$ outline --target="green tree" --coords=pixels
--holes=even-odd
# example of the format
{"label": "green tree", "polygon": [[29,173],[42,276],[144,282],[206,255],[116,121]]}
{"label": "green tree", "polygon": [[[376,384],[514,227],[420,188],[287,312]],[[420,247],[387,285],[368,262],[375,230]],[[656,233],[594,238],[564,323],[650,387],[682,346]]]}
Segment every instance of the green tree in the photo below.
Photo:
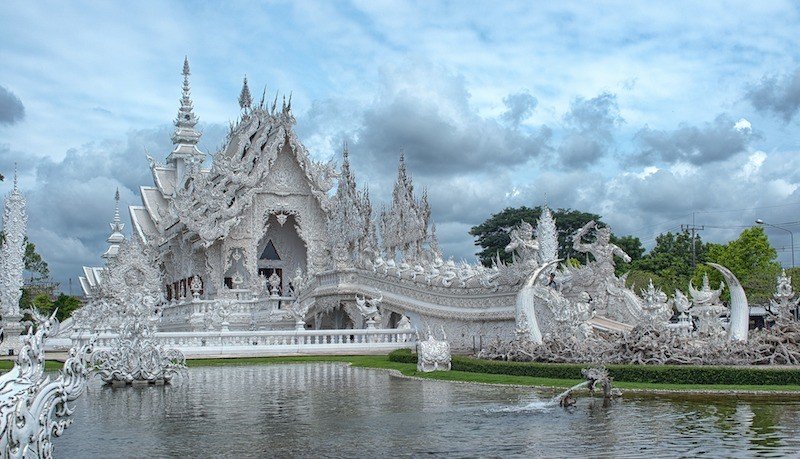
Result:
{"label": "green tree", "polygon": [[62,293],[61,292],[53,303],[53,308],[57,308],[57,314],[56,316],[60,322],[71,316],[73,312],[82,306],[81,301],[77,297],[68,295]]}
{"label": "green tree", "polygon": [[48,315],[52,313],[54,303],[48,295],[43,293],[40,293],[34,297],[32,301],[33,307],[41,313]]}
{"label": "green tree", "polygon": [[[673,295],[676,289],[687,292],[688,284],[694,273],[692,265],[692,236],[688,231],[676,233],[669,232],[658,236],[654,248],[639,259],[632,262],[630,267],[632,272],[628,279],[628,284],[634,286],[636,291],[647,286],[648,278],[652,278],[655,286],[661,288],[666,294]],[[695,251],[698,262],[704,260],[708,245],[704,245],[698,235],[695,239]],[[640,273],[633,277],[633,272]]]}
{"label": "green tree", "polygon": [[[743,230],[738,238],[723,245],[719,244],[710,244],[705,255],[706,261],[717,263],[730,269],[742,284],[750,302],[754,304],[763,304],[767,303],[775,288],[775,281],[781,270],[780,265],[777,261],[777,252],[771,245],[762,227],[753,227]],[[722,279],[721,275],[714,269],[708,266],[698,266],[694,276],[695,281],[699,282],[704,274],[708,274],[713,286],[717,285]]]}
{"label": "green tree", "polygon": [[[508,262],[512,261],[512,255],[505,252],[505,247],[510,243],[509,230],[524,220],[534,226],[542,212],[541,207],[530,208],[523,206],[518,208],[507,208],[500,212],[493,215],[487,220],[471,229],[469,234],[476,237],[475,244],[483,249],[475,255],[478,255],[483,264],[489,266],[498,254],[502,261]],[[556,222],[559,247],[558,254],[560,258],[571,258],[576,255],[572,247],[571,235],[591,220],[595,220],[603,226],[599,215],[568,209],[559,209],[552,212]]]}
{"label": "green tree", "polygon": [[[44,279],[49,277],[49,267],[45,260],[36,251],[35,243],[30,242],[26,235],[24,239],[25,249],[23,258],[24,260],[24,269],[35,275],[37,279]],[[5,234],[0,230],[0,247],[5,243]]]}
{"label": "green tree", "polygon": [[619,237],[612,235],[610,242],[618,246],[631,257],[631,262],[626,262],[616,255],[614,256],[615,266],[615,271],[618,276],[630,270],[633,263],[642,258],[645,250],[639,238],[631,235]]}

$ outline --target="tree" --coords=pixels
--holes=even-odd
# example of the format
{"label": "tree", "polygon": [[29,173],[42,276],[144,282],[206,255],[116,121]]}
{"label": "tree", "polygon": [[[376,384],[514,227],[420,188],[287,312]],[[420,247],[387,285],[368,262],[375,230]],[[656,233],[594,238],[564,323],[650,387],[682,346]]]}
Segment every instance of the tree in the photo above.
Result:
{"label": "tree", "polygon": [[620,237],[612,235],[610,242],[618,246],[631,257],[631,262],[626,262],[616,255],[614,256],[615,266],[615,272],[617,276],[630,270],[632,263],[642,258],[645,251],[640,239],[637,237],[629,235]]}
{"label": "tree", "polygon": [[77,297],[68,295],[62,293],[61,292],[53,303],[53,308],[57,308],[57,314],[56,316],[60,322],[71,316],[73,312],[82,306],[81,301]]}
{"label": "tree", "polygon": [[[49,277],[49,267],[46,261],[36,251],[35,245],[25,236],[24,241],[25,247],[24,256],[24,269],[35,275],[36,273],[36,279],[44,279]],[[5,243],[5,234],[0,230],[0,247]]]}
{"label": "tree", "polygon": [[[633,287],[636,291],[647,286],[648,276],[652,278],[655,286],[660,288],[671,296],[676,289],[687,292],[688,284],[694,273],[692,266],[692,236],[688,231],[677,233],[667,233],[659,235],[656,239],[656,244],[652,250],[641,258],[630,263],[631,274],[628,279],[628,285]],[[703,261],[709,244],[704,245],[697,236],[695,242],[695,248],[697,255],[697,260]],[[633,277],[633,272],[640,273]]]}
{"label": "tree", "polygon": [[[517,208],[507,208],[500,212],[492,215],[489,219],[471,229],[469,234],[476,237],[475,244],[483,249],[477,254],[483,264],[489,266],[498,254],[502,261],[508,262],[512,261],[512,255],[505,252],[505,248],[510,242],[508,231],[524,220],[534,226],[542,212],[541,207],[530,208],[524,206]],[[558,257],[564,259],[571,258],[576,255],[572,247],[572,234],[591,220],[595,220],[603,226],[599,215],[568,209],[559,209],[553,212],[556,223],[559,244]]]}
{"label": "tree", "polygon": [[56,318],[60,321],[67,319],[76,310],[82,306],[82,304],[79,298],[61,293],[57,296],[55,300],[52,300],[51,296],[46,293],[39,293],[34,296],[32,300],[28,298],[27,303],[28,308],[32,307],[38,310],[39,312],[48,316],[56,311]]}
{"label": "tree", "polygon": [[[743,231],[738,238],[723,245],[719,244],[710,244],[705,255],[706,261],[717,263],[730,269],[742,284],[750,302],[754,304],[766,304],[773,295],[775,288],[775,281],[781,270],[780,265],[777,261],[777,252],[771,245],[762,227],[751,227]],[[695,280],[699,281],[704,274],[708,274],[714,286],[722,280],[721,274],[709,266],[698,266],[694,276]]]}
{"label": "tree", "polygon": [[41,313],[48,315],[52,313],[53,307],[53,302],[47,294],[41,293],[34,297],[32,301],[33,307]]}

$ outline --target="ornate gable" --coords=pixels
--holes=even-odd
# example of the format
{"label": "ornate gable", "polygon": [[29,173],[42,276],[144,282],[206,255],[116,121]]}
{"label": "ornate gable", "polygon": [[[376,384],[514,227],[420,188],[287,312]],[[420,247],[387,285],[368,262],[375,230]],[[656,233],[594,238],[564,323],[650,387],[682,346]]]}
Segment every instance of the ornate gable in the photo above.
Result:
{"label": "ornate gable", "polygon": [[170,212],[191,231],[199,235],[207,247],[215,240],[224,237],[241,221],[244,211],[252,207],[255,195],[261,193],[285,193],[301,192],[314,196],[324,211],[328,209],[328,193],[337,175],[332,163],[322,163],[311,160],[305,147],[300,143],[292,129],[296,121],[290,110],[290,106],[284,105],[281,111],[269,110],[262,106],[245,110],[241,119],[231,130],[225,147],[216,155],[210,172],[206,173],[199,168],[199,164],[190,164],[183,182],[176,185],[175,196],[170,205]]}

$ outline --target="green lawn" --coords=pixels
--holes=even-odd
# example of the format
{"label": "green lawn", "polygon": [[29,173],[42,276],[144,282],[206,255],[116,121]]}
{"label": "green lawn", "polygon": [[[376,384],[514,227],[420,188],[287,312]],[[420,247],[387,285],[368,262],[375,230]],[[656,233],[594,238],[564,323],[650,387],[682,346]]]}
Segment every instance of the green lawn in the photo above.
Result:
{"label": "green lawn", "polygon": [[[59,370],[63,368],[63,362],[46,360],[45,363],[45,369],[48,371],[54,371]],[[5,372],[13,368],[14,364],[14,360],[0,360],[0,374]]]}

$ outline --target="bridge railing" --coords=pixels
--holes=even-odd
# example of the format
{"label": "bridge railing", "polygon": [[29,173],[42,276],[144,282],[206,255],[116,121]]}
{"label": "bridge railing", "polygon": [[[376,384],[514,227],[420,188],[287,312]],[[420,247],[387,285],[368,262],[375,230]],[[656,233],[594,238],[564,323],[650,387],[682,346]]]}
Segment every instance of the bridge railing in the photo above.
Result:
{"label": "bridge railing", "polygon": [[[156,344],[181,350],[189,357],[208,356],[213,355],[236,356],[311,354],[362,353],[383,353],[402,348],[413,348],[416,338],[413,330],[383,329],[339,329],[337,330],[281,330],[259,331],[214,331],[192,332],[157,332],[150,337]],[[95,348],[110,348],[118,337],[117,333],[101,333],[96,337]],[[89,333],[72,334],[73,345],[78,345],[88,342],[91,336]]]}

